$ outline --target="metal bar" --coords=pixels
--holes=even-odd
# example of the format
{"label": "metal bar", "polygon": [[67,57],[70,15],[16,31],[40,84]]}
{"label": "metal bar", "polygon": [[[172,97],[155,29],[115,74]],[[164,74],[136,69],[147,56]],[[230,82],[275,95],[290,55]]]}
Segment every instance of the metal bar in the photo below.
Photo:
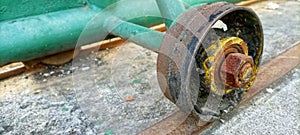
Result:
{"label": "metal bar", "polygon": [[110,17],[108,17],[104,25],[105,28],[111,33],[117,36],[119,36],[130,41],[140,45],[153,51],[158,52],[164,35],[162,32],[157,31],[138,25],[128,22],[122,20],[116,17],[112,16]]}
{"label": "metal bar", "polygon": [[167,28],[171,27],[172,24],[179,15],[185,11],[185,8],[183,3],[182,0],[156,0],[158,6],[162,17],[164,18],[165,22]]}
{"label": "metal bar", "polygon": [[0,68],[0,80],[6,78],[13,76],[13,75],[22,73],[27,70],[26,69],[25,65],[19,62],[20,63],[13,63],[15,64],[5,66]]}
{"label": "metal bar", "polygon": [[[300,64],[300,46],[299,41],[295,46],[283,53],[261,66],[256,79],[248,94],[245,96],[240,105],[250,100],[257,94],[261,92],[274,83],[282,77],[287,73],[294,69],[296,66]],[[172,135],[177,134],[198,134],[214,124],[214,122],[208,123],[205,125],[200,127],[196,125],[198,119],[191,115],[182,123],[178,123],[176,120],[184,115],[184,112],[179,111],[149,128],[139,133],[141,135],[161,134],[164,133],[170,129],[176,129],[168,133]]]}
{"label": "metal bar", "polygon": [[243,1],[236,4],[236,5],[243,6],[249,5],[257,2],[266,1],[264,0],[245,0],[247,1]]}
{"label": "metal bar", "polygon": [[185,3],[186,8],[193,7],[201,5],[206,4],[217,2],[223,2],[236,3],[241,2],[246,0],[197,0],[199,1],[195,0],[184,0],[184,5]]}
{"label": "metal bar", "polygon": [[[115,38],[104,40],[100,42],[98,42],[91,44],[82,46],[80,50],[80,54],[86,54],[96,50],[102,50],[104,49],[117,47],[125,43],[127,41],[124,39],[119,37],[115,37]],[[161,32],[167,31],[166,30],[165,24],[160,24],[162,25],[153,26],[155,27],[150,27],[150,29],[155,30]]]}

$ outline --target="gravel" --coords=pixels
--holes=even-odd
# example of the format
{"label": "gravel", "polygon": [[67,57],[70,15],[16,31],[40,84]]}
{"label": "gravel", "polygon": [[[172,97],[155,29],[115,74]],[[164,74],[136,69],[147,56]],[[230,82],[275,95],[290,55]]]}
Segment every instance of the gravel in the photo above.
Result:
{"label": "gravel", "polygon": [[267,91],[262,93],[257,96],[247,104],[239,109],[235,115],[231,117],[226,117],[226,122],[221,124],[219,123],[215,126],[203,133],[204,134],[225,135],[223,134],[230,135],[240,134],[244,135],[248,134],[257,135],[266,134],[271,135],[278,134],[298,135],[300,131],[300,124],[299,120],[300,116],[300,108],[299,110],[300,102],[299,103],[300,95],[300,66],[299,66],[288,75],[286,75],[284,79],[270,87],[269,89],[275,90],[271,93],[267,92]]}
{"label": "gravel", "polygon": [[[249,6],[255,10],[261,20],[263,26],[264,38],[264,49],[262,62],[264,63],[288,49],[294,46],[296,42],[299,42],[300,36],[300,24],[299,26],[300,18],[300,1],[265,1]],[[268,9],[268,4],[270,3],[277,4],[279,7],[276,9]]]}
{"label": "gravel", "polygon": [[[165,118],[178,109],[173,104],[165,98],[159,88],[155,73],[157,54],[148,50],[142,48],[131,43],[127,43],[126,45],[113,49],[76,58],[73,63],[69,63],[62,66],[49,66],[45,69],[32,74],[24,74],[1,82],[0,87],[4,89],[4,93],[0,93],[0,125],[1,134],[82,134],[133,134],[142,130]],[[130,52],[139,52],[124,56],[117,56]],[[126,101],[127,96],[134,98],[134,100]],[[123,70],[118,70],[121,65]],[[15,82],[19,83],[16,87]]]}

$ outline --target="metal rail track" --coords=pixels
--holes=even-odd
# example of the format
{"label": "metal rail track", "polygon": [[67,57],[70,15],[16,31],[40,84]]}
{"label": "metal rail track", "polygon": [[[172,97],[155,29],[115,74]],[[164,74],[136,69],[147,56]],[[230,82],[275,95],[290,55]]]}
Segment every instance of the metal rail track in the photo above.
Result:
{"label": "metal rail track", "polygon": [[[298,65],[300,64],[300,42],[297,42],[294,47],[291,48],[285,52],[276,57],[264,64],[260,66],[260,70],[254,83],[250,90],[247,94],[242,101],[239,106],[252,99],[256,95],[264,90],[269,86],[274,83],[286,74],[292,70]],[[215,122],[206,123],[204,126],[197,126],[198,119],[190,114],[182,124],[180,120],[178,120],[187,115],[183,112],[179,111],[149,128],[139,133],[141,135],[164,134],[166,133],[172,135],[179,135],[183,134],[192,135],[196,135],[200,133],[211,126],[215,124]],[[174,130],[169,131],[173,128]]]}

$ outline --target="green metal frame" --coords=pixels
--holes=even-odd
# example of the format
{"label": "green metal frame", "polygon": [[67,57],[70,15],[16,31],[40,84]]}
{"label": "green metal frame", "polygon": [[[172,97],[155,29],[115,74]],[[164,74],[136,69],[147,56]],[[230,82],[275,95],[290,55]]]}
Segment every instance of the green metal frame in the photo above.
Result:
{"label": "green metal frame", "polygon": [[[11,62],[24,61],[57,53],[72,49],[76,46],[77,41],[82,32],[92,19],[105,11],[105,15],[101,16],[96,25],[98,29],[93,29],[87,33],[92,36],[86,36],[85,43],[90,43],[102,40],[97,35],[98,31],[105,31],[139,44],[154,51],[158,51],[163,37],[163,33],[148,29],[148,27],[163,23],[165,21],[167,27],[171,26],[173,21],[186,9],[190,7],[207,3],[218,2],[221,0],[144,0],[74,0],[58,0],[54,1],[46,0],[23,0],[20,2],[8,0],[1,0],[0,5],[0,66]],[[233,3],[243,1],[241,0],[225,0]]]}
{"label": "green metal frame", "polygon": [[179,15],[185,11],[185,8],[183,2],[180,0],[156,0],[158,6],[161,14],[161,16],[165,18],[165,22],[166,26],[167,27],[169,28],[172,24],[173,20],[175,20]]}

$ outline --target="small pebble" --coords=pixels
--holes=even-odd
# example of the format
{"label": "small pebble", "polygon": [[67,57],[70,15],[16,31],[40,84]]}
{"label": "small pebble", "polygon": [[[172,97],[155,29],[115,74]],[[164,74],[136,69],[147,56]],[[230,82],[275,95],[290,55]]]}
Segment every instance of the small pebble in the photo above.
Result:
{"label": "small pebble", "polygon": [[113,85],[109,85],[108,88],[110,89],[114,89],[116,87]]}
{"label": "small pebble", "polygon": [[65,107],[64,108],[63,106],[62,111],[69,111],[69,108]]}
{"label": "small pebble", "polygon": [[267,9],[275,10],[279,8],[279,5],[277,3],[269,2],[267,5]]}
{"label": "small pebble", "polygon": [[74,71],[79,67],[72,67],[68,70]]}
{"label": "small pebble", "polygon": [[224,113],[228,113],[228,110],[223,110]]}
{"label": "small pebble", "polygon": [[109,135],[114,134],[114,131],[112,130],[106,130],[105,133],[105,135]]}
{"label": "small pebble", "polygon": [[48,109],[50,106],[47,104],[43,105],[40,107],[43,109]]}
{"label": "small pebble", "polygon": [[34,91],[34,94],[38,94],[42,91],[39,89],[38,89]]}
{"label": "small pebble", "polygon": [[221,119],[220,120],[221,123],[225,123],[225,120]]}
{"label": "small pebble", "polygon": [[272,92],[273,94],[274,90],[270,88],[267,88],[266,91],[271,94]]}
{"label": "small pebble", "polygon": [[126,101],[133,101],[135,99],[131,96],[127,96],[125,97]]}
{"label": "small pebble", "polygon": [[65,70],[60,70],[60,71],[63,75],[65,72]]}
{"label": "small pebble", "polygon": [[51,70],[50,75],[52,75],[56,72],[52,71]]}
{"label": "small pebble", "polygon": [[26,101],[24,102],[20,105],[21,110],[22,109],[23,109],[27,108],[30,104],[30,102]]}
{"label": "small pebble", "polygon": [[50,103],[51,108],[52,107],[57,106],[61,106],[65,105],[65,102],[54,102]]}
{"label": "small pebble", "polygon": [[83,67],[82,70],[83,71],[89,70],[91,68],[89,67]]}
{"label": "small pebble", "polygon": [[94,135],[95,133],[94,134],[92,130],[88,128],[89,129],[87,129],[85,134],[88,135]]}
{"label": "small pebble", "polygon": [[146,52],[147,57],[148,56],[151,56],[151,52]]}
{"label": "small pebble", "polygon": [[77,129],[72,129],[71,134],[75,134],[79,131]]}
{"label": "small pebble", "polygon": [[43,74],[44,77],[49,77],[51,75],[48,73]]}
{"label": "small pebble", "polygon": [[102,125],[104,123],[101,121],[96,121],[95,124],[97,126]]}
{"label": "small pebble", "polygon": [[66,73],[67,75],[71,73],[71,71],[66,71],[65,75]]}
{"label": "small pebble", "polygon": [[141,79],[136,79],[132,81],[132,83],[137,84],[141,83]]}
{"label": "small pebble", "polygon": [[2,126],[6,132],[8,132],[14,129],[13,128],[13,127],[9,125],[2,125]]}
{"label": "small pebble", "polygon": [[1,125],[0,127],[0,134],[4,133],[5,131],[5,130]]}

